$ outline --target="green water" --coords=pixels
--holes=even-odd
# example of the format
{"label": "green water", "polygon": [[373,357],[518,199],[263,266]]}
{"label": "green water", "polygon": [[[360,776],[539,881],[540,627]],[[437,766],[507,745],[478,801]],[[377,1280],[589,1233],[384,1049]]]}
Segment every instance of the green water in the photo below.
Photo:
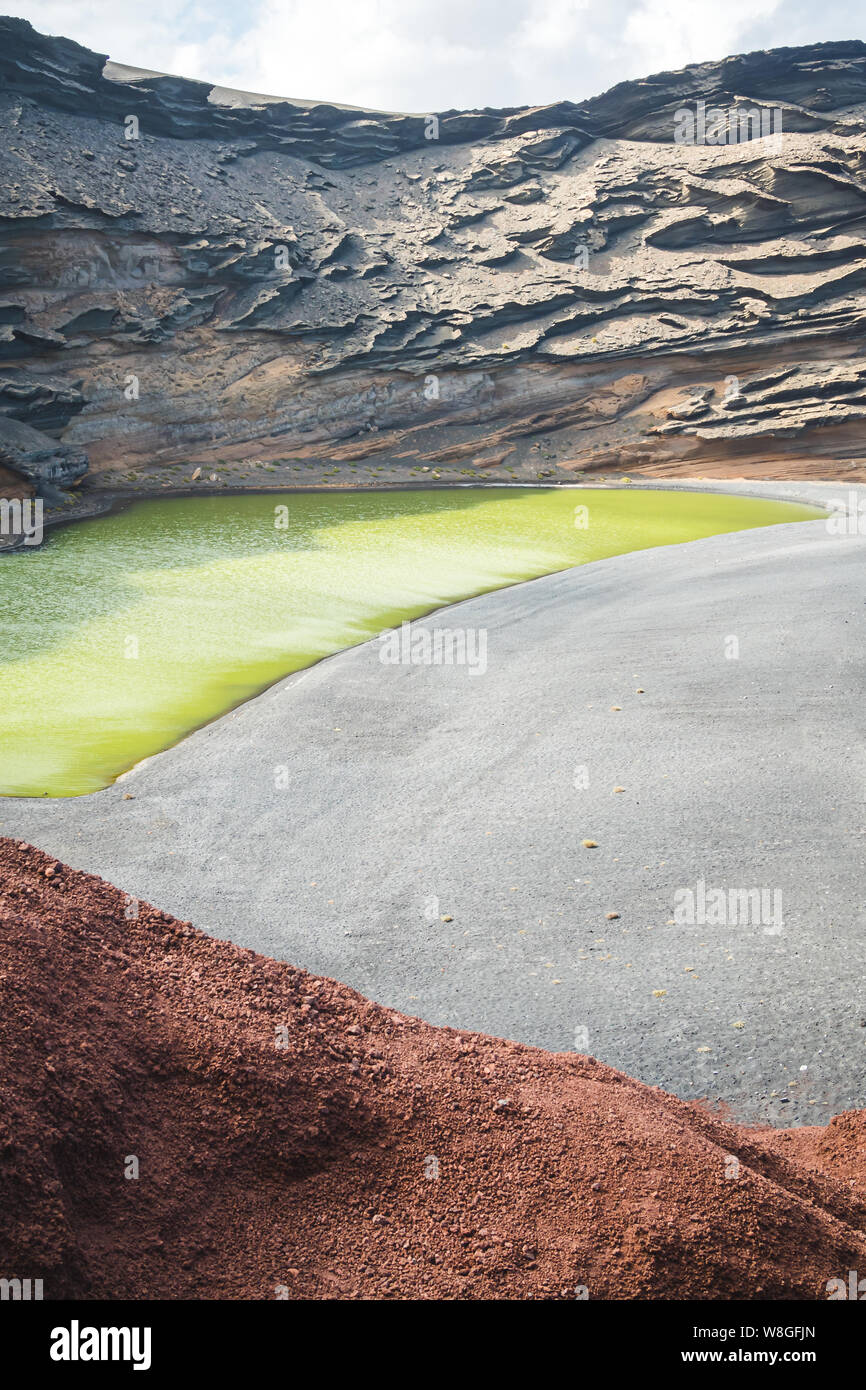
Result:
{"label": "green water", "polygon": [[[465,488],[448,491],[246,495],[141,502],[110,516],[70,526],[50,535],[44,546],[0,558],[0,795],[72,797],[104,787],[136,762],[165,748],[293,670],[441,605],[528,578],[630,550],[824,514],[798,505],[719,495],[660,491]],[[275,526],[280,505],[288,509],[288,527]]]}

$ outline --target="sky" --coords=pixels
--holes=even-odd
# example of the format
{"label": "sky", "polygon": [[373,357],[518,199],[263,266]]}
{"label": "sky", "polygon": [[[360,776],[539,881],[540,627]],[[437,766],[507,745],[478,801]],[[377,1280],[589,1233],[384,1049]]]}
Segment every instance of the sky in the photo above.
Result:
{"label": "sky", "polygon": [[547,104],[562,99],[581,101],[623,80],[756,49],[866,37],[866,4],[859,0],[723,0],[712,5],[705,0],[0,0],[0,13],[26,18],[41,32],[65,35],[120,62],[262,93],[330,101],[393,111],[437,112],[449,109]]}

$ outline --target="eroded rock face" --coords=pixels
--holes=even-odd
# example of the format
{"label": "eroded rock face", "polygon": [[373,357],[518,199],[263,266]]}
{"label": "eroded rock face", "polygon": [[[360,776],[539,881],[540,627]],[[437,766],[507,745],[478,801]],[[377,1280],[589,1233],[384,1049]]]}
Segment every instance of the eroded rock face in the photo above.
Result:
{"label": "eroded rock face", "polygon": [[27,424],[16,419],[0,416],[0,465],[20,476],[35,486],[49,484],[61,489],[75,483],[87,470],[87,459],[83,452],[65,445]]}
{"label": "eroded rock face", "polygon": [[591,101],[529,109],[406,116],[264,98],[117,66],[69,41],[40,36],[23,20],[0,19],[0,177],[0,414],[61,438],[76,458],[88,454],[92,476],[117,483],[138,470],[254,457],[267,464],[369,459],[394,468],[467,462],[539,473],[616,467],[666,472],[802,472],[814,476],[861,471],[863,285],[866,268],[866,45],[854,41],[752,54],[622,85]]}

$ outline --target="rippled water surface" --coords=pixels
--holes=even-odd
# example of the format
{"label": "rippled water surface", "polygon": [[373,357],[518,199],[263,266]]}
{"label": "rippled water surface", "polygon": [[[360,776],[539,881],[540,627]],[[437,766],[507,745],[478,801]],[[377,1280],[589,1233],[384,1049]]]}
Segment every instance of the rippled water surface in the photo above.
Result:
{"label": "rippled water surface", "polygon": [[798,505],[723,495],[645,490],[501,489],[465,488],[451,490],[231,496],[150,501],[52,533],[43,548],[0,558],[0,795],[72,796],[100,789],[137,761],[164,748],[294,670],[449,602],[549,572],[634,549],[679,542],[728,531],[812,518],[824,513]]}

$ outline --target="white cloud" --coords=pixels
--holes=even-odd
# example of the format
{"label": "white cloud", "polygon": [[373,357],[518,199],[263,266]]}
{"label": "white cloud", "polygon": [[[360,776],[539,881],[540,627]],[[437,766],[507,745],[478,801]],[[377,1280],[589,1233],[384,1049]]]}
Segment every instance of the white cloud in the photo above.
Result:
{"label": "white cloud", "polygon": [[192,12],[198,8],[166,0],[149,0],[145,3],[128,3],[124,0],[78,0],[74,6],[67,0],[2,0],[2,14],[28,19],[38,31],[72,38],[98,52],[107,53],[118,61],[141,66],[155,66],[149,54],[169,54],[173,46],[171,35],[182,24],[184,11]]}
{"label": "white cloud", "polygon": [[501,47],[508,19],[501,6],[490,3],[467,5],[451,0],[370,0],[359,4],[347,0],[263,0],[255,28],[248,33],[240,50],[246,80],[261,90],[402,110],[437,110],[453,105],[474,104],[467,92],[476,92],[475,103],[496,102],[503,83]]}
{"label": "white cloud", "polygon": [[[711,8],[712,24],[708,24],[708,7],[704,4],[692,5],[681,0],[642,0],[629,16],[624,33],[624,42],[645,60],[647,73],[679,68],[691,62],[715,59],[742,51],[741,38],[760,20],[766,20],[777,12],[783,0],[728,0]],[[785,41],[780,36],[779,47]]]}

